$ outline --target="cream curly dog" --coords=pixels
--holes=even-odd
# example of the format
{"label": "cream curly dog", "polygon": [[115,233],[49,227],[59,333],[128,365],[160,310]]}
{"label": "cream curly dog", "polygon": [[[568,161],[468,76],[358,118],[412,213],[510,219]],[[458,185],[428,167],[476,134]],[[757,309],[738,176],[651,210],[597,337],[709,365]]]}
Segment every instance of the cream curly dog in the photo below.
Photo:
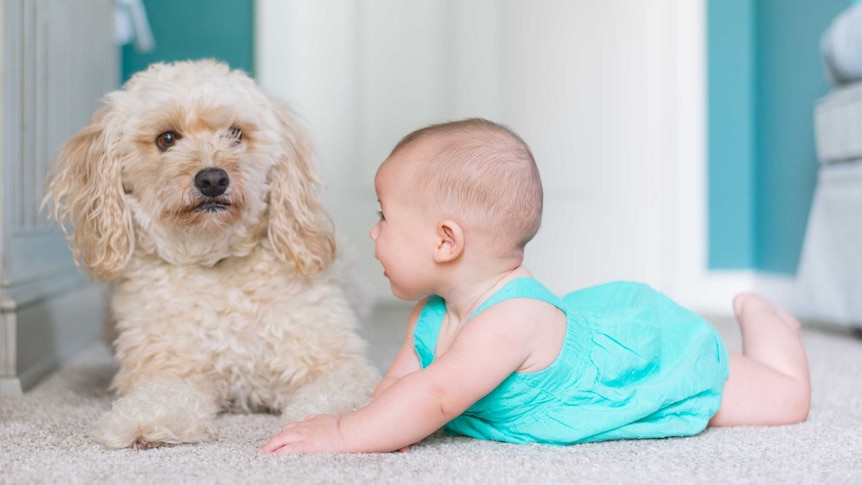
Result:
{"label": "cream curly dog", "polygon": [[364,356],[365,345],[356,332],[357,317],[347,299],[328,216],[316,196],[317,181],[309,139],[289,107],[261,92],[246,74],[207,60],[154,65],[130,79],[121,90],[109,93],[90,123],[64,145],[50,179],[46,201],[53,206],[53,215],[61,224],[72,223],[67,235],[77,263],[96,278],[113,283],[112,313],[116,326],[115,352],[121,366],[112,386],[121,396],[93,429],[95,439],[109,448],[146,447],[211,440],[214,417],[222,410],[282,412],[284,419],[300,419],[311,413],[343,413],[365,403],[380,375]]}

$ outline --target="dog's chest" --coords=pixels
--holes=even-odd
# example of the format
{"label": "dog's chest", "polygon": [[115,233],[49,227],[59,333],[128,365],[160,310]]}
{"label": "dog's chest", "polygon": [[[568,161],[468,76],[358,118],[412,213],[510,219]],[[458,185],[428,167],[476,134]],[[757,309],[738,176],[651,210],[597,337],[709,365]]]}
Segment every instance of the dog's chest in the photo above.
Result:
{"label": "dog's chest", "polygon": [[261,366],[269,366],[268,359],[288,350],[313,296],[313,287],[305,280],[294,277],[277,264],[252,264],[236,264],[213,268],[188,268],[167,266],[142,268],[131,278],[125,279],[117,289],[113,306],[121,338],[141,338],[170,352],[180,352],[209,367],[209,371],[230,376],[246,374],[261,375]]}
{"label": "dog's chest", "polygon": [[330,365],[337,355],[361,351],[361,343],[352,332],[355,319],[334,274],[325,272],[306,279],[266,251],[259,251],[242,260],[223,262],[212,268],[179,267],[146,260],[136,261],[116,288],[113,305],[119,335],[116,347],[122,370],[155,366],[201,383],[214,393],[226,408],[247,411],[280,408],[286,396]]}

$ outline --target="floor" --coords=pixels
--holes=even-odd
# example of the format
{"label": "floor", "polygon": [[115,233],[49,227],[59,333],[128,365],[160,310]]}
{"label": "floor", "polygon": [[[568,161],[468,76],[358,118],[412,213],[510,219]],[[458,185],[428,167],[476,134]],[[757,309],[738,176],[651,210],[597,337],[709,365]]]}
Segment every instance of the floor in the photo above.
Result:
{"label": "floor", "polygon": [[369,344],[369,356],[374,364],[383,372],[387,370],[405,339],[407,322],[414,303],[410,302],[393,301],[389,302],[378,303],[364,320],[363,324],[360,328],[360,334]]}

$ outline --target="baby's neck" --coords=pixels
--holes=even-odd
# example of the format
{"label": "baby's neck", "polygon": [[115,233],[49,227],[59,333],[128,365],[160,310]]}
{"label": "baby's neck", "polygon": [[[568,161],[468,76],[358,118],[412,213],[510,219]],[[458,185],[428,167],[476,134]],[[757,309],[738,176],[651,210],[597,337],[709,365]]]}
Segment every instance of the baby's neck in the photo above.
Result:
{"label": "baby's neck", "polygon": [[460,280],[450,289],[439,295],[446,301],[447,315],[452,322],[465,322],[479,307],[483,302],[506,284],[513,279],[521,277],[532,277],[531,273],[524,266],[518,265],[517,267],[489,273],[477,275],[473,278]]}

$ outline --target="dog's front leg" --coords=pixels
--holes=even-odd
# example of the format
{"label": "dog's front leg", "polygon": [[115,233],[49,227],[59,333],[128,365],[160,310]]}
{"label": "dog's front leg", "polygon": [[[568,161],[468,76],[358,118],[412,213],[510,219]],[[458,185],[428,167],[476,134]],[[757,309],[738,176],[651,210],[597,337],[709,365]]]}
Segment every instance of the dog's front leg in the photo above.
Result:
{"label": "dog's front leg", "polygon": [[190,383],[178,380],[152,379],[138,384],[128,393],[114,402],[109,413],[97,422],[92,431],[93,438],[107,448],[145,448],[186,443],[193,443],[212,440],[214,436],[212,425],[219,409],[215,399]]}

